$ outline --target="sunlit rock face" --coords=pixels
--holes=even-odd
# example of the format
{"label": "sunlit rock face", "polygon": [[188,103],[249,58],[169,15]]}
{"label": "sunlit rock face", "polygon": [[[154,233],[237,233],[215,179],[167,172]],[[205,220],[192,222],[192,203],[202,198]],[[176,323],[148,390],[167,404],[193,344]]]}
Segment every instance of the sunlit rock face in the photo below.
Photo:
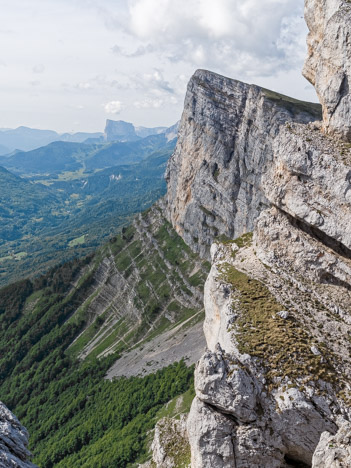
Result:
{"label": "sunlit rock face", "polygon": [[3,468],[38,468],[29,461],[31,454],[27,448],[28,444],[28,433],[27,431],[13,414],[4,404],[0,402],[0,466]]}
{"label": "sunlit rock face", "polygon": [[209,258],[211,244],[218,236],[237,237],[243,233],[252,230],[257,216],[267,205],[261,189],[261,178],[272,162],[272,142],[282,124],[289,122],[307,123],[321,118],[321,110],[319,105],[302,102],[259,87],[221,76],[207,70],[197,70],[189,82],[179,129],[177,146],[168,164],[166,175],[168,185],[167,202],[168,217],[176,230],[193,250]]}
{"label": "sunlit rock face", "polygon": [[333,436],[327,432],[323,433],[320,440],[313,457],[312,468],[347,468],[351,466],[351,424],[344,422],[341,426],[338,432]]}
{"label": "sunlit rock face", "polygon": [[315,88],[323,108],[323,127],[325,132],[339,137],[347,141],[351,141],[351,97],[350,93],[351,75],[351,3],[347,0],[305,0],[305,17],[309,31],[308,40],[308,54],[303,71],[304,76],[312,83]]}

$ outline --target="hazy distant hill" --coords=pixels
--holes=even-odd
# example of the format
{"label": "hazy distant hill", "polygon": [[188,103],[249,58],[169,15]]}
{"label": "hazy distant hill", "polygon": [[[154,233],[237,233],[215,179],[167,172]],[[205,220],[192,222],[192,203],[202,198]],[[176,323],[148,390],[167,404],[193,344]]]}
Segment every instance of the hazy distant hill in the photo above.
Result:
{"label": "hazy distant hill", "polygon": [[116,121],[111,120],[107,119],[104,134],[106,141],[122,141],[120,142],[135,141],[140,138],[144,138],[148,136],[155,135],[163,133],[167,130],[167,127],[159,127],[149,128],[140,126],[136,127],[131,123],[122,120]]}
{"label": "hazy distant hill", "polygon": [[18,174],[27,174],[36,173],[38,174],[47,173],[51,174],[66,171],[75,171],[82,167],[82,161],[101,148],[99,145],[87,145],[83,143],[76,143],[55,141],[45,146],[27,152],[21,151],[15,153],[9,157],[4,157],[0,158],[0,164],[12,171]]}
{"label": "hazy distant hill", "polygon": [[10,149],[9,148],[5,146],[0,144],[0,155],[4,155],[10,153]]}
{"label": "hazy distant hill", "polygon": [[0,156],[0,164],[16,174],[29,176],[31,174],[43,175],[44,174],[54,176],[63,172],[92,171],[118,165],[135,163],[139,162],[155,151],[156,151],[167,145],[169,141],[176,137],[173,126],[166,130],[168,131],[155,135],[151,135],[144,138],[138,138],[137,141],[121,142],[80,143],[64,141],[56,141],[42,147],[29,151],[18,151],[9,156]]}

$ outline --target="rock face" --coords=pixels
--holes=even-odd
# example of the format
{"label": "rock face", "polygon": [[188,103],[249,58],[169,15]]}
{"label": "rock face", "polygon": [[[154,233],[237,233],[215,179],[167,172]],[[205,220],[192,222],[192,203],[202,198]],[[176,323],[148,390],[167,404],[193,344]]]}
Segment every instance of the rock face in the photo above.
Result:
{"label": "rock face", "polygon": [[168,186],[167,198],[168,206],[168,216],[176,230],[194,250],[204,256],[208,256],[211,243],[220,235],[233,238],[253,229],[254,222],[258,215],[267,205],[267,201],[261,189],[261,177],[272,163],[272,142],[278,131],[280,125],[288,121],[307,122],[320,118],[320,106],[295,100],[252,85],[248,85],[204,70],[198,70],[190,80],[185,100],[185,104],[179,130],[177,147],[169,162],[166,175]]}
{"label": "rock face", "polygon": [[121,120],[117,121],[109,120],[109,118],[106,122],[105,130],[104,132],[106,141],[119,141],[123,142],[130,141],[134,141],[139,139],[135,131],[134,125],[130,123]]}
{"label": "rock face", "polygon": [[312,468],[346,468],[351,466],[351,423],[344,423],[336,434],[332,436],[327,432],[323,433],[320,440],[313,457]]}
{"label": "rock face", "polygon": [[134,141],[154,135],[162,134],[164,133],[168,141],[176,137],[178,123],[169,128],[165,127],[156,127],[152,128],[142,127],[135,127],[132,123],[126,122],[121,120],[117,121],[110,120],[108,119],[105,126],[104,137],[106,141],[114,141],[127,142]]}
{"label": "rock face", "polygon": [[187,419],[186,415],[180,415],[180,419],[165,417],[159,420],[155,428],[154,438],[151,446],[153,453],[152,460],[140,466],[143,468],[190,468],[190,449],[187,431]]}
{"label": "rock face", "polygon": [[326,132],[338,136],[344,140],[351,141],[351,96],[349,88],[351,77],[351,3],[346,0],[305,0],[305,18],[309,29],[308,42],[308,55],[303,72],[304,76],[314,85],[323,108],[323,125]]}
{"label": "rock face", "polygon": [[[312,456],[323,431],[336,433],[341,415],[346,421],[351,415],[349,404],[350,392],[348,375],[351,367],[349,359],[342,361],[346,343],[351,327],[338,316],[334,318],[335,305],[328,294],[329,285],[316,289],[312,283],[291,282],[292,272],[275,264],[268,265],[258,257],[258,239],[252,246],[248,240],[239,247],[234,243],[212,245],[213,266],[205,286],[206,319],[204,328],[209,349],[197,365],[195,375],[196,396],[188,421],[188,430],[192,451],[192,467],[242,467],[259,468],[266,467],[311,466]],[[332,333],[339,332],[339,339],[326,345],[323,341],[324,326]],[[326,304],[317,303],[317,290]],[[287,244],[287,240],[283,235],[281,245]],[[277,219],[275,225],[279,227],[281,220]],[[261,235],[266,239],[267,231]]]}
{"label": "rock face", "polygon": [[[133,225],[124,230],[120,238],[113,239],[100,250],[98,259],[89,265],[82,273],[82,278],[88,280],[88,288],[77,303],[76,314],[84,314],[86,326],[71,345],[71,349],[81,360],[98,351],[98,358],[123,349],[125,353],[108,372],[107,377],[142,375],[153,372],[183,358],[191,365],[201,356],[205,347],[205,342],[201,327],[203,304],[203,285],[210,267],[209,263],[195,254],[188,248],[163,216],[163,206],[161,201],[147,211],[135,218]],[[152,335],[152,339],[148,339],[147,335]],[[178,255],[180,249],[182,254]]]}
{"label": "rock face", "polygon": [[0,466],[3,468],[38,468],[29,461],[31,454],[27,448],[28,444],[28,432],[20,423],[16,417],[12,414],[4,404],[0,402]]}
{"label": "rock face", "polygon": [[192,467],[241,468],[333,467],[350,466],[351,374],[351,145],[351,96],[348,83],[351,69],[350,24],[350,2],[338,0],[306,0],[306,18],[309,28],[309,54],[303,74],[315,85],[323,107],[323,121],[311,122],[319,118],[317,109],[261,89],[200,70],[190,80],[176,149],[168,165],[168,216],[177,231],[193,249],[206,257],[211,243],[212,268],[205,285],[204,301],[206,314],[204,328],[208,349],[195,368],[195,397],[188,420]]}

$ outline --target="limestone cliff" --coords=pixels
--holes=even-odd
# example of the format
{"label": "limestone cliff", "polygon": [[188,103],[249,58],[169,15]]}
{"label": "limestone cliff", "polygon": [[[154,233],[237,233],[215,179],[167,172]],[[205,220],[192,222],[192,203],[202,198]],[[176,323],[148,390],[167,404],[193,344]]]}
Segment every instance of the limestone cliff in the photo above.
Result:
{"label": "limestone cliff", "polygon": [[261,179],[272,163],[272,143],[279,130],[280,125],[288,121],[304,123],[319,119],[321,115],[320,106],[316,104],[306,103],[266,90],[254,85],[250,85],[203,70],[198,70],[190,80],[185,100],[184,109],[179,129],[177,147],[169,162],[166,177],[168,184],[167,198],[168,206],[168,216],[176,230],[194,250],[204,256],[209,256],[210,245],[218,236],[223,235],[233,238],[253,229],[254,222],[258,215],[268,204],[261,187]]}
{"label": "limestone cliff", "polygon": [[305,17],[309,30],[308,41],[308,56],[305,63],[303,74],[315,87],[323,108],[323,128],[328,133],[333,134],[347,141],[351,141],[351,96],[349,87],[351,76],[351,5],[349,0],[305,0]]}
{"label": "limestone cliff", "polygon": [[3,468],[36,468],[36,466],[29,461],[31,454],[27,448],[28,444],[28,434],[26,429],[22,426],[18,420],[4,404],[0,402],[0,466]]}
{"label": "limestone cliff", "polygon": [[351,96],[348,83],[351,65],[350,46],[350,4],[341,0],[306,0],[305,16],[309,29],[309,54],[303,73],[316,87],[323,109],[323,122],[316,107],[201,70],[195,73],[189,84],[176,149],[168,165],[168,215],[175,229],[195,251],[206,257],[211,243],[212,268],[205,285],[205,319],[204,328],[208,349],[197,364],[195,375],[196,396],[188,419],[188,433],[192,455],[191,468],[268,468],[346,466],[350,465],[351,375],[351,296],[351,223],[350,176],[351,172],[350,121]]}

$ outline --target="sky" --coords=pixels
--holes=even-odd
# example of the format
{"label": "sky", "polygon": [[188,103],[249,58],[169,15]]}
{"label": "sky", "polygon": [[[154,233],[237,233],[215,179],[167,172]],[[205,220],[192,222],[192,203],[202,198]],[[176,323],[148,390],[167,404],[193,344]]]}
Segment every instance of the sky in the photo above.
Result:
{"label": "sky", "polygon": [[103,131],[106,119],[129,121],[142,126],[170,126],[180,119],[188,80],[197,68],[204,68],[243,81],[256,84],[304,100],[317,101],[313,87],[302,77],[301,71],[306,51],[306,38],[307,30],[303,17],[303,0],[1,0],[0,35],[0,128],[15,128],[21,125],[64,132],[88,131]]}

